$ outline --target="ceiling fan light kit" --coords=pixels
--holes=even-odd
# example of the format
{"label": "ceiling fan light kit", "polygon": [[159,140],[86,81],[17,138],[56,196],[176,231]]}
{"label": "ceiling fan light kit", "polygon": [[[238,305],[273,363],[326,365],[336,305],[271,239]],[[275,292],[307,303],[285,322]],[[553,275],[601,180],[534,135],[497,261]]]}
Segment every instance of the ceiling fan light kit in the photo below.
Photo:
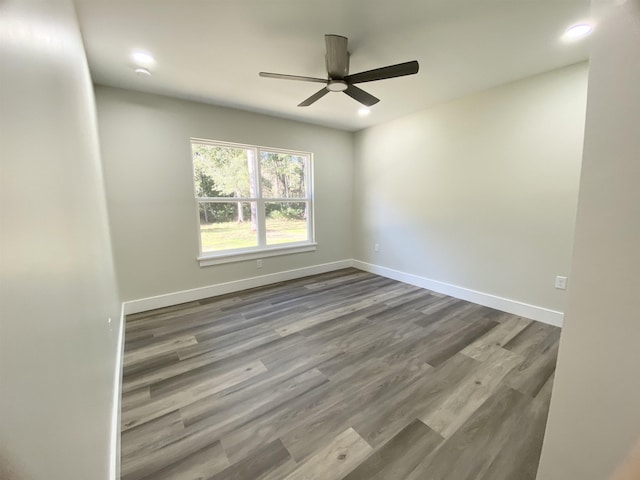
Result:
{"label": "ceiling fan light kit", "polygon": [[330,80],[326,87],[329,91],[336,92],[340,92],[344,91],[348,89],[348,84],[343,80]]}
{"label": "ceiling fan light kit", "polygon": [[355,84],[412,75],[418,73],[419,65],[417,61],[412,61],[384,67],[349,75],[349,65],[350,55],[347,49],[348,40],[345,36],[325,34],[327,79],[265,72],[259,72],[260,77],[311,82],[326,84],[323,88],[299,104],[300,107],[309,106],[330,92],[342,92],[364,105],[369,107],[379,102],[378,98],[355,86]]}

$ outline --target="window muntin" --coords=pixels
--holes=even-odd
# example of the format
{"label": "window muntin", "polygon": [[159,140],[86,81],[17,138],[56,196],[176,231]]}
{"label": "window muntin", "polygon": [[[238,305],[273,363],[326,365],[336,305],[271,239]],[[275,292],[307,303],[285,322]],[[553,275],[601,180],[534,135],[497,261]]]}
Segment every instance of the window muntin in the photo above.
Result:
{"label": "window muntin", "polygon": [[198,210],[200,258],[236,255],[277,249],[284,254],[287,247],[298,247],[313,244],[312,157],[310,153],[227,143],[192,138],[192,156],[194,172],[194,192]]}

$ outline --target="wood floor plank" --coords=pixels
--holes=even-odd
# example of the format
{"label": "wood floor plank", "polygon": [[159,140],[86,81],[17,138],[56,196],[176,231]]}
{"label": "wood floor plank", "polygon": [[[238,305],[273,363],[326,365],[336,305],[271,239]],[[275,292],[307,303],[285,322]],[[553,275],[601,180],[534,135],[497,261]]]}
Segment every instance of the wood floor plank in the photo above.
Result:
{"label": "wood floor plank", "polygon": [[122,430],[124,431],[187,405],[197,400],[212,394],[234,384],[239,383],[245,379],[267,371],[266,367],[259,360],[250,363],[216,376],[209,378],[186,390],[180,390],[142,405],[137,406],[122,413]]}
{"label": "wood floor plank", "polygon": [[375,447],[381,446],[420,414],[429,408],[433,408],[443,402],[464,378],[477,366],[478,362],[462,354],[458,354],[442,365],[426,373],[404,389],[399,391],[387,402],[375,405],[376,413],[365,415],[353,421],[353,426],[363,437],[370,444]]}
{"label": "wood floor plank", "polygon": [[532,320],[515,316],[511,316],[501,323],[498,327],[494,328],[474,342],[463,349],[461,352],[480,361],[484,361],[496,351],[500,349],[522,331],[532,323]]}
{"label": "wood floor plank", "polygon": [[183,312],[194,306],[196,307],[200,305],[198,301],[194,301],[165,307],[148,311],[131,314],[127,315],[127,322],[131,325],[140,320],[144,320],[168,313],[170,314],[176,312]]}
{"label": "wood floor plank", "polygon": [[470,480],[482,477],[505,444],[511,431],[517,427],[520,416],[527,401],[527,397],[515,390],[504,387],[497,390],[459,430],[436,450],[422,461],[405,480],[415,480],[427,478],[431,480]]}
{"label": "wood floor plank", "polygon": [[384,336],[377,336],[375,339],[367,341],[347,352],[341,351],[336,355],[319,365],[320,370],[331,379],[335,379],[348,374],[354,367],[358,368],[373,359],[384,361],[383,352],[390,352],[390,348],[401,343],[401,340],[389,335]]}
{"label": "wood floor plank", "polygon": [[269,471],[256,478],[256,480],[281,480],[291,473],[298,465],[293,459],[289,458],[285,463],[283,463]]}
{"label": "wood floor plank", "polygon": [[371,313],[373,313],[385,310],[388,307],[383,303],[377,303],[368,307],[346,314],[337,316],[325,322],[315,325],[309,327],[300,331],[300,334],[309,339],[320,340],[320,341],[333,339],[341,335],[344,331],[354,327],[362,326]]}
{"label": "wood floor plank", "polygon": [[257,451],[251,456],[242,461],[237,463],[214,475],[205,477],[211,480],[246,480],[250,479],[263,480],[270,477],[276,471],[282,471],[281,466],[295,467],[289,462],[290,458],[289,453],[279,440],[275,440],[264,447]]}
{"label": "wood floor plank", "polygon": [[225,314],[220,314],[215,311],[210,311],[203,306],[201,311],[195,314],[178,317],[153,328],[149,327],[156,338],[161,338],[168,337],[179,334],[188,335],[218,335],[240,330],[259,323],[254,319],[246,319],[241,313]]}
{"label": "wood floor plank", "polygon": [[348,288],[344,288],[346,283],[332,285],[312,290],[306,288],[299,291],[289,291],[285,294],[278,297],[271,302],[272,305],[279,306],[283,309],[290,306],[302,304],[315,310],[332,305],[332,304],[339,308],[343,302],[358,296],[361,292],[366,293],[390,286],[395,290],[404,291],[406,287],[394,285],[392,281],[371,275],[369,275],[348,283]]}
{"label": "wood floor plank", "polygon": [[287,369],[273,376],[264,376],[261,381],[237,391],[233,391],[225,395],[214,394],[192,403],[180,409],[180,415],[185,425],[189,426],[201,422],[210,425],[218,424],[218,434],[222,436],[233,425],[238,428],[256,418],[328,382],[327,378],[317,369],[314,368],[298,373],[298,369]]}
{"label": "wood floor plank", "polygon": [[418,324],[422,326],[426,326],[435,320],[442,322],[458,317],[478,308],[478,306],[472,303],[450,297],[444,297],[422,309],[421,312],[426,316]]}
{"label": "wood floor plank", "polygon": [[182,459],[177,462],[147,476],[144,480],[190,480],[208,478],[228,467],[229,463],[220,443],[216,442]]}
{"label": "wood floor plank", "polygon": [[362,295],[359,295],[355,301],[349,300],[342,302],[342,305],[332,303],[327,308],[319,310],[296,321],[290,322],[284,326],[276,328],[276,331],[283,336],[302,331],[306,329],[331,320],[338,316],[349,314],[367,308],[376,303],[383,303],[397,294],[393,291],[382,292],[375,290]]}
{"label": "wood floor plank", "polygon": [[491,464],[485,474],[480,480],[535,480],[537,473],[551,397],[553,382],[553,376],[551,376],[539,393],[527,406],[518,421],[518,428],[512,430],[503,447]]}
{"label": "wood floor plank", "polygon": [[523,361],[522,357],[506,350],[501,349],[494,352],[490,357],[480,364],[473,370],[451,390],[441,403],[431,406],[418,417],[427,425],[442,436],[448,438],[456,432],[495,391],[500,386],[507,375]]}
{"label": "wood floor plank", "polygon": [[312,454],[325,441],[343,430],[344,426],[353,424],[355,419],[369,406],[373,404],[383,404],[391,392],[395,392],[409,385],[418,377],[424,374],[420,371],[411,371],[398,364],[392,370],[387,367],[382,368],[376,381],[370,383],[360,388],[355,397],[351,398],[349,402],[343,402],[336,408],[329,408],[310,415],[287,432],[279,436],[295,460],[300,461]]}
{"label": "wood floor plank", "polygon": [[[366,347],[383,338],[388,338],[387,346],[403,341],[402,335],[398,335],[398,332],[405,330],[405,326],[395,325],[391,323],[380,325],[376,325],[361,319],[360,325],[356,328],[350,331],[344,331],[342,335],[332,338],[321,339],[321,341],[332,345],[337,349],[348,354],[352,352],[355,353],[365,350],[371,350]],[[420,328],[412,324],[409,330],[412,332],[418,332]],[[310,345],[315,345],[315,342],[310,342]]]}
{"label": "wood floor plank", "polygon": [[502,311],[487,307],[487,312],[484,316],[488,319],[502,323],[507,320],[512,319],[516,316],[515,315]]}
{"label": "wood floor plank", "polygon": [[140,330],[139,332],[131,331],[126,335],[125,340],[125,347],[128,349],[135,348],[139,344],[144,344],[144,342],[150,342],[154,341],[154,336],[152,330]]}
{"label": "wood floor plank", "polygon": [[227,356],[262,345],[269,343],[277,338],[277,334],[260,325],[254,327],[242,330],[238,332],[233,332],[223,335],[217,335],[212,338],[204,338],[196,337],[198,340],[196,344],[177,348],[175,350],[180,360],[185,360],[191,358],[196,357],[214,350],[222,357]]}
{"label": "wood floor plank", "polygon": [[515,389],[535,397],[555,370],[559,346],[559,341],[560,331],[554,330],[540,343],[534,348],[527,349],[528,354],[520,366],[512,371],[505,381],[510,386]]}
{"label": "wood floor plank", "polygon": [[147,386],[139,389],[123,393],[121,399],[121,408],[125,409],[129,409],[146,402],[150,400],[150,388]]}
{"label": "wood floor plank", "polygon": [[446,310],[449,306],[453,305],[457,308],[465,303],[459,299],[453,297],[447,296],[440,296],[438,299],[422,309],[421,308],[421,313],[426,315],[430,315],[442,310],[443,315],[438,318],[443,318],[446,314],[448,310]]}
{"label": "wood floor plank", "polygon": [[439,365],[491,330],[500,324],[495,322],[481,318],[476,321],[470,323],[461,329],[454,332],[444,337],[433,343],[422,358],[428,363],[433,366]]}
{"label": "wood floor plank", "polygon": [[330,344],[315,345],[311,344],[299,334],[293,334],[282,338],[279,340],[295,339],[296,341],[281,344],[280,348],[257,352],[256,358],[260,359],[268,369],[291,363],[303,363],[315,366],[319,365],[340,354],[340,351]]}
{"label": "wood floor plank", "polygon": [[154,474],[189,457],[197,452],[210,447],[215,448],[215,445],[219,444],[219,440],[212,440],[210,430],[182,436],[179,441],[164,445],[160,448],[146,448],[143,454],[135,455],[131,455],[122,459],[121,466],[121,480],[138,480],[150,477],[153,478]]}
{"label": "wood floor plank", "polygon": [[175,309],[167,313],[163,313],[134,320],[127,318],[126,327],[128,332],[136,332],[145,331],[154,333],[154,335],[161,335],[160,331],[165,328],[169,330],[165,333],[174,333],[185,327],[193,326],[193,324],[201,324],[211,320],[212,317],[220,317],[219,311],[208,306],[204,306],[197,304],[183,310]]}
{"label": "wood floor plank", "polygon": [[122,391],[126,393],[146,387],[149,387],[154,380],[158,378],[164,378],[159,372],[169,371],[179,365],[180,361],[176,352],[169,352],[164,355],[136,363],[123,368],[123,374]]}
{"label": "wood floor plank", "polygon": [[406,292],[393,298],[386,301],[385,303],[392,309],[398,306],[408,306],[412,309],[416,302],[430,297],[430,295],[425,295],[426,291],[422,288],[415,286],[411,286]]}
{"label": "wood floor plank", "polygon": [[303,462],[283,480],[339,480],[349,473],[356,467],[368,456],[372,449],[353,428],[348,428],[315,454]]}
{"label": "wood floor plank", "polygon": [[[137,446],[137,455],[131,455],[123,458],[123,475],[132,478],[139,478],[172,464],[182,458],[192,454],[209,445],[222,434],[229,429],[236,428],[245,424],[247,420],[245,416],[233,411],[227,411],[223,408],[219,408],[217,414],[200,421],[174,432],[153,439]],[[129,434],[146,428],[156,420],[126,431],[123,435],[123,442],[130,444]],[[251,414],[260,415],[260,409],[256,408]],[[252,452],[259,450],[262,445],[258,445]],[[173,414],[178,412],[173,412],[170,419],[174,419]]]}
{"label": "wood floor plank", "polygon": [[245,351],[230,351],[220,352],[215,350],[206,352],[198,356],[180,361],[176,353],[171,353],[172,357],[156,367],[147,367],[141,371],[125,372],[123,379],[123,391],[128,392],[145,386],[154,385],[153,390],[158,391],[163,382],[169,383],[180,382],[180,375],[190,376],[201,369],[208,370],[211,375],[216,375],[219,369],[234,364],[240,365],[250,360],[256,360],[258,356],[265,359],[269,352],[278,355],[279,351],[299,342],[300,336],[290,336],[286,338],[277,338],[271,342]]}
{"label": "wood floor plank", "polygon": [[388,442],[374,452],[354,470],[343,479],[346,480],[380,480],[403,479],[414,470],[416,466],[442,442],[443,438],[423,423],[417,419],[409,424]]}
{"label": "wood floor plank", "polygon": [[184,431],[184,425],[181,417],[178,411],[173,411],[166,415],[157,418],[132,429],[122,432],[121,443],[121,454],[124,463],[130,457],[134,457],[143,452],[153,448],[157,443],[170,436],[179,434]]}
{"label": "wood floor plank", "polygon": [[181,348],[196,345],[198,342],[195,336],[189,335],[169,339],[162,341],[157,341],[141,348],[134,349],[130,349],[125,353],[123,362],[125,367],[129,366],[132,364],[162,355],[167,353],[174,352]]}
{"label": "wood floor plank", "polygon": [[504,345],[505,349],[512,351],[526,357],[533,351],[539,348],[540,343],[544,341],[551,334],[555,332],[559,332],[558,328],[538,322],[533,322],[512,339]]}
{"label": "wood floor plank", "polygon": [[281,407],[276,408],[236,429],[222,438],[223,445],[229,457],[233,462],[265,442],[271,441],[277,437],[282,438],[289,432],[299,426],[322,417],[327,412],[335,413],[342,406],[346,407],[344,399],[355,398],[363,390],[379,384],[381,380],[385,378],[388,367],[382,363],[372,361],[360,369],[360,374],[355,377],[348,375],[333,379],[330,383],[325,384]]}

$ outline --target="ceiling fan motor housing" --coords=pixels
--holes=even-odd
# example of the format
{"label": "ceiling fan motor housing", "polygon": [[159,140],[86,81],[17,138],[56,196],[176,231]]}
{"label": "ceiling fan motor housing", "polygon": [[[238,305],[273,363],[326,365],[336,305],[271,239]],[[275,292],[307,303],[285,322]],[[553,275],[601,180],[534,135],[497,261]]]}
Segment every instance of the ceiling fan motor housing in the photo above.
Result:
{"label": "ceiling fan motor housing", "polygon": [[349,65],[350,55],[347,49],[348,41],[347,37],[338,35],[328,34],[325,36],[326,54],[325,58],[327,71],[330,79],[342,79],[349,74]]}

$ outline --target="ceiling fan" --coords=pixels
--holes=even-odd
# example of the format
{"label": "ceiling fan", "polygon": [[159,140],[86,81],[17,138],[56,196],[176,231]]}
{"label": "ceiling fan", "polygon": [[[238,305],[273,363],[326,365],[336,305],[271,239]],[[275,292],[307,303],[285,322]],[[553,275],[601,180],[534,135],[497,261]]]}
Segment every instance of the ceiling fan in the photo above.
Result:
{"label": "ceiling fan", "polygon": [[325,38],[326,48],[326,66],[328,75],[327,79],[311,77],[264,72],[258,73],[261,77],[321,83],[326,84],[323,88],[302,102],[297,106],[302,107],[309,106],[330,92],[343,92],[367,107],[377,103],[381,100],[354,85],[356,84],[416,74],[420,68],[417,60],[384,67],[349,75],[349,59],[350,55],[347,49],[348,40],[345,36],[326,34]]}

